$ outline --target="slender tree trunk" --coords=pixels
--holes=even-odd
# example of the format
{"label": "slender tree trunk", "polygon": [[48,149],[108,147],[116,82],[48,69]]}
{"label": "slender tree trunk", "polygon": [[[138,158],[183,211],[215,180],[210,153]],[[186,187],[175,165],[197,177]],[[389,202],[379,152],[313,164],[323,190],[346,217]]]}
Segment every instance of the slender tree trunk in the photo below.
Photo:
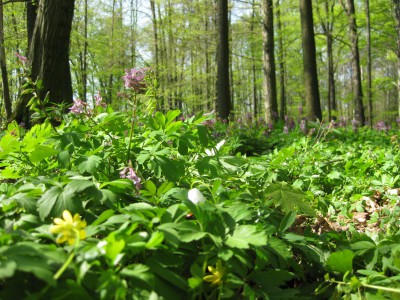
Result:
{"label": "slender tree trunk", "polygon": [[9,85],[7,69],[5,52],[4,39],[4,16],[3,5],[0,5],[0,64],[2,79],[2,84],[4,105],[6,113],[6,118],[10,120],[12,113],[12,107],[10,93],[9,89]]}
{"label": "slender tree trunk", "polygon": [[395,16],[396,22],[397,42],[397,60],[398,68],[397,66],[398,74],[397,84],[398,102],[398,114],[400,118],[400,0],[392,0],[393,2]]}
{"label": "slender tree trunk", "polygon": [[82,99],[85,103],[87,100],[87,65],[88,45],[88,30],[87,32],[88,26],[88,5],[87,0],[85,0],[84,3],[84,39],[83,60],[82,77],[83,97]]}
{"label": "slender tree trunk", "polygon": [[217,116],[223,120],[228,120],[231,110],[230,84],[229,83],[230,78],[229,73],[229,32],[228,9],[228,0],[218,0],[218,33],[219,37],[218,50],[218,54],[217,58],[218,62],[217,85]]}
{"label": "slender tree trunk", "polygon": [[303,60],[304,73],[305,93],[307,112],[307,117],[310,121],[315,119],[322,120],[322,115],[319,95],[318,78],[317,74],[316,55],[313,21],[312,4],[311,0],[300,0],[300,10],[301,20],[302,38]]}
{"label": "slender tree trunk", "polygon": [[[328,119],[331,120],[332,116],[332,111],[335,111],[337,109],[336,100],[336,92],[334,74],[333,49],[333,36],[334,14],[335,0],[331,1],[324,1],[325,15],[325,20],[320,16],[322,28],[325,36],[326,36],[326,41],[328,64]],[[319,14],[318,5],[317,10]]]}
{"label": "slender tree trunk", "polygon": [[363,101],[362,85],[361,76],[360,58],[358,42],[358,32],[355,14],[355,9],[354,0],[347,0],[347,7],[344,5],[343,0],[340,0],[343,7],[347,15],[348,15],[350,32],[351,47],[352,57],[353,79],[353,85],[354,119],[359,122],[361,126],[365,125],[365,117]]}
{"label": "slender tree trunk", "polygon": [[271,123],[277,120],[278,115],[277,102],[276,81],[275,58],[274,47],[273,4],[273,0],[263,0],[262,4],[263,16],[263,69],[264,79],[263,83],[265,96],[264,104],[265,112],[265,120],[267,123]]}
{"label": "slender tree trunk", "polygon": [[373,115],[372,94],[372,71],[371,50],[371,36],[370,15],[370,9],[369,0],[365,0],[366,25],[367,35],[366,37],[367,41],[367,46],[366,44],[367,52],[367,98],[369,110],[368,108],[369,117],[368,119],[369,123],[369,126],[372,127],[373,123]]}
{"label": "slender tree trunk", "polygon": [[280,98],[280,107],[279,111],[280,113],[279,115],[281,120],[284,120],[286,113],[286,96],[285,85],[286,87],[285,78],[285,58],[283,44],[283,35],[281,19],[281,9],[279,0],[277,0],[276,4],[277,10],[276,8],[276,13],[278,33],[279,60],[279,78],[280,92],[279,90]]}

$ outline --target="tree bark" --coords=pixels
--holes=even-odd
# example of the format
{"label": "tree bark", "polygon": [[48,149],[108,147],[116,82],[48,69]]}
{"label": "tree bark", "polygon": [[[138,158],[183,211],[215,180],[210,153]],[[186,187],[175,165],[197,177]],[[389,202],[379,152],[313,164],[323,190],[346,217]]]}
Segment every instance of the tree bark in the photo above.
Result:
{"label": "tree bark", "polygon": [[28,48],[28,51],[30,45],[33,38],[33,34],[35,26],[35,21],[36,21],[38,5],[41,2],[38,0],[35,2],[32,0],[26,2],[26,12],[27,20],[26,18],[27,26]]}
{"label": "tree bark", "polygon": [[[29,48],[28,61],[31,72],[31,77],[33,81],[40,80],[43,87],[37,95],[43,100],[48,92],[51,103],[72,103],[72,96],[73,98],[69,60],[69,53],[70,37],[74,8],[74,0],[65,0],[61,1],[47,0],[40,0],[32,41]],[[30,122],[30,115],[29,110],[26,106],[32,95],[25,95],[18,100],[15,118],[16,122],[23,122],[29,126]]]}
{"label": "tree bark", "polygon": [[268,124],[276,121],[278,116],[277,93],[276,88],[276,76],[275,63],[274,42],[273,9],[273,0],[263,0],[262,4],[263,16],[263,71],[264,77],[263,84],[265,96],[264,104],[265,112],[265,120]]}
{"label": "tree bark", "polygon": [[345,11],[348,16],[349,23],[351,46],[352,58],[353,80],[353,85],[354,119],[359,122],[361,126],[365,125],[365,117],[363,101],[362,85],[361,76],[360,57],[358,43],[358,32],[355,14],[355,9],[354,0],[347,0],[347,7],[344,5],[343,0],[340,0],[343,7]]}
{"label": "tree bark", "polygon": [[286,93],[285,88],[286,84],[285,79],[285,54],[283,46],[283,37],[281,17],[281,11],[280,4],[279,0],[277,0],[276,4],[277,10],[276,8],[276,13],[278,33],[279,60],[279,84],[280,88],[279,92],[280,96],[280,103],[279,116],[281,120],[284,120],[286,113]]}
{"label": "tree bark", "polygon": [[[328,100],[328,119],[331,120],[332,118],[332,111],[335,111],[337,109],[336,100],[336,91],[334,73],[335,75],[333,56],[333,37],[334,15],[334,9],[336,0],[331,1],[324,1],[325,16],[325,20],[320,16],[321,23],[323,32],[326,38],[327,55],[328,65]],[[317,9],[318,15],[320,12],[319,7],[317,5]]]}
{"label": "tree bark", "polygon": [[373,110],[372,99],[372,71],[371,50],[371,36],[370,15],[370,9],[369,0],[365,0],[366,25],[366,35],[367,61],[367,91],[368,111],[369,115],[368,119],[369,125],[371,128],[373,124],[373,113],[372,108]]}
{"label": "tree bark", "polygon": [[4,18],[3,5],[0,5],[0,64],[2,79],[2,84],[4,105],[6,113],[6,118],[8,119],[11,117],[12,113],[12,107],[10,93],[9,89],[9,85],[7,69],[5,53],[4,38]]}
{"label": "tree bark", "polygon": [[304,77],[305,91],[305,96],[307,111],[307,117],[310,121],[315,119],[322,120],[322,115],[319,95],[318,78],[317,74],[316,55],[313,21],[312,4],[311,0],[300,0],[300,13],[301,19],[302,41]]}
{"label": "tree bark", "polygon": [[400,119],[400,0],[393,0],[394,11],[396,22],[397,42],[397,60],[398,68],[397,66],[398,72],[397,84],[398,100],[398,114]]}
{"label": "tree bark", "polygon": [[218,34],[219,38],[218,49],[217,61],[218,65],[217,78],[217,116],[223,120],[228,120],[229,116],[231,112],[231,106],[229,76],[229,32],[228,9],[228,0],[218,0]]}

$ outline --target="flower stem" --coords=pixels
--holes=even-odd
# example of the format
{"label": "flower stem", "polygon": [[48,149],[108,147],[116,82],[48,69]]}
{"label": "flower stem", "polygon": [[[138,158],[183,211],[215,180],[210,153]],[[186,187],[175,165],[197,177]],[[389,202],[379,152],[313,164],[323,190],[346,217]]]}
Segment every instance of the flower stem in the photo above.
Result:
{"label": "flower stem", "polygon": [[127,154],[127,159],[126,157],[127,163],[129,163],[130,158],[129,156],[131,148],[131,144],[133,136],[134,126],[135,117],[136,109],[136,91],[134,94],[134,98],[132,110],[132,119],[130,133],[128,145]]}
{"label": "flower stem", "polygon": [[68,258],[62,266],[57,272],[54,276],[53,278],[56,280],[59,278],[70,264],[72,261],[74,257],[74,252],[72,252],[69,256]]}

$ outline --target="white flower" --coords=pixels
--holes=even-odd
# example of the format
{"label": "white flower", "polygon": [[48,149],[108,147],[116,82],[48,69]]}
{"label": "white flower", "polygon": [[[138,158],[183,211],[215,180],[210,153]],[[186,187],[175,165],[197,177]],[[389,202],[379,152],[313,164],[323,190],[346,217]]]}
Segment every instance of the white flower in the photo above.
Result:
{"label": "white flower", "polygon": [[216,154],[215,151],[215,150],[219,151],[220,149],[224,144],[225,143],[225,139],[221,140],[216,146],[215,149],[206,149],[205,152],[208,156],[214,156]]}
{"label": "white flower", "polygon": [[203,195],[197,188],[192,188],[194,189],[189,190],[188,194],[188,198],[192,203],[196,204],[200,203],[205,202],[205,199]]}

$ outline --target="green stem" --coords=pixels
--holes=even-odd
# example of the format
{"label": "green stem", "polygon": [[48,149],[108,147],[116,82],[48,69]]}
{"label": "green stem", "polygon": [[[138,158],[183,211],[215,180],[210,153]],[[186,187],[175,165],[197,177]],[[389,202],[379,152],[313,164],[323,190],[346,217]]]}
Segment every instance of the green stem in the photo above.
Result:
{"label": "green stem", "polygon": [[74,252],[72,252],[69,256],[68,258],[62,266],[57,272],[54,276],[53,278],[56,280],[59,278],[70,264],[72,261],[74,257]]}
{"label": "green stem", "polygon": [[135,115],[136,109],[135,111],[136,105],[136,93],[134,93],[134,98],[132,112],[132,119],[130,133],[128,145],[127,154],[127,163],[129,163],[129,156],[131,148],[131,144],[133,136],[134,127]]}
{"label": "green stem", "polygon": [[370,288],[374,289],[381,290],[394,293],[400,294],[400,289],[393,288],[380,286],[375,285],[363,284],[362,285],[363,287]]}

